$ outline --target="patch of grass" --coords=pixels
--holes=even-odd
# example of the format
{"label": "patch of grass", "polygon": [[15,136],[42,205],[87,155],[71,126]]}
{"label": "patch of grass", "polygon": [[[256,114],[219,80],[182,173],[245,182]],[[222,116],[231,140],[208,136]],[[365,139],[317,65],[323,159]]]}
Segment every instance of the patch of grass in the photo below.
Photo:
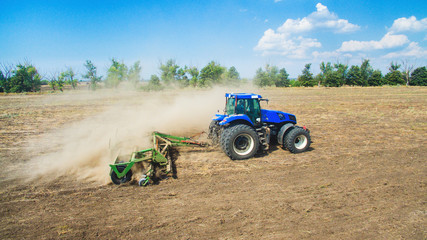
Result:
{"label": "patch of grass", "polygon": [[72,231],[72,230],[69,226],[65,225],[61,225],[63,226],[58,226],[57,225],[56,230],[58,234],[58,236],[59,236],[63,235]]}
{"label": "patch of grass", "polygon": [[13,118],[19,116],[19,114],[17,113],[7,113],[0,115],[0,119],[8,119]]}

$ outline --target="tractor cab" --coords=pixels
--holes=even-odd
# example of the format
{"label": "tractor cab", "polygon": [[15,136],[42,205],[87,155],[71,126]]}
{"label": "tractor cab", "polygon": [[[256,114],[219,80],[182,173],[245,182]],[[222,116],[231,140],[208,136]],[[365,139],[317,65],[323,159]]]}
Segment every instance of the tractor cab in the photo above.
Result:
{"label": "tractor cab", "polygon": [[261,111],[260,102],[261,96],[256,94],[252,94],[240,93],[235,94],[231,93],[232,94],[226,93],[226,105],[225,112],[227,116],[238,115],[246,115],[253,124],[254,126],[258,126],[262,124],[261,117]]}

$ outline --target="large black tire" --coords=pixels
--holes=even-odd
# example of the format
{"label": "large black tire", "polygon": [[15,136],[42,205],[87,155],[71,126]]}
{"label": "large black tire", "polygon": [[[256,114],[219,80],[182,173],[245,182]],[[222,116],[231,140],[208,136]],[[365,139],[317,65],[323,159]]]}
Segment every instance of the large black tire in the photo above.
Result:
{"label": "large black tire", "polygon": [[304,130],[304,129],[299,127],[295,127],[292,129],[285,135],[284,140],[284,147],[288,149],[291,153],[300,153],[306,151],[309,147],[311,143],[311,138],[308,131]]}
{"label": "large black tire", "polygon": [[219,130],[218,121],[212,120],[209,126],[209,131],[208,138],[212,139],[212,141],[213,145],[217,145],[219,141]]}
{"label": "large black tire", "polygon": [[[132,176],[132,172],[133,171],[129,170],[124,177],[120,178],[119,179],[117,175],[113,170],[110,175],[111,177],[112,182],[117,185],[120,185],[121,183],[125,183],[131,180]],[[126,166],[124,165],[119,165],[118,167],[117,165],[117,170],[121,173],[125,170]]]}
{"label": "large black tire", "polygon": [[255,130],[251,127],[243,124],[232,126],[224,129],[221,135],[221,146],[226,155],[230,157],[231,159],[236,160],[248,159],[254,156],[258,150],[259,144],[259,140],[258,135]]}

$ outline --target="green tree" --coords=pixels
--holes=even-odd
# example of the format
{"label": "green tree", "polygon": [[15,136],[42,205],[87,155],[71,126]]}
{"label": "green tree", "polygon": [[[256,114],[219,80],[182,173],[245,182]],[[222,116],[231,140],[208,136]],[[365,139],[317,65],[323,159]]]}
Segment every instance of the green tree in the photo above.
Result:
{"label": "green tree", "polygon": [[57,81],[58,77],[56,73],[54,73],[50,75],[48,84],[49,86],[52,90],[52,91],[56,91],[57,89]]}
{"label": "green tree", "polygon": [[3,73],[0,69],[0,92],[7,92],[5,93],[9,92],[11,87],[10,86],[10,77],[6,76],[8,75],[3,74]]}
{"label": "green tree", "polygon": [[25,63],[27,64],[18,64],[14,70],[12,71],[13,75],[10,79],[10,92],[32,92],[39,91],[40,89],[41,81],[41,77],[38,73],[35,67],[30,64]]}
{"label": "green tree", "polygon": [[187,65],[186,67],[185,65],[183,69],[182,67],[177,70],[176,79],[180,88],[184,88],[188,86],[189,86],[190,82],[189,84],[190,80],[188,78],[187,73],[188,69]]}
{"label": "green tree", "polygon": [[102,77],[103,76],[97,76],[97,69],[90,60],[87,60],[85,64],[83,65],[86,67],[86,71],[87,71],[85,75],[83,75],[83,78],[90,80],[90,87],[92,90],[96,90],[97,86],[97,83],[101,81]]}
{"label": "green tree", "polygon": [[334,68],[335,68],[339,75],[339,79],[338,86],[340,86],[344,85],[347,77],[348,71],[348,65],[340,63],[336,63],[335,65],[334,63]]}
{"label": "green tree", "polygon": [[398,65],[396,61],[396,63],[392,62],[390,64],[389,71],[398,71],[401,66],[399,63]]}
{"label": "green tree", "polygon": [[380,70],[375,70],[369,78],[368,81],[368,85],[371,86],[382,86],[384,84],[383,79],[383,78],[382,74]]}
{"label": "green tree", "polygon": [[142,69],[140,65],[140,61],[136,61],[130,68],[128,74],[128,80],[132,85],[132,86],[136,87],[139,82],[140,82],[141,76],[140,77],[141,69]]}
{"label": "green tree", "polygon": [[64,74],[60,74],[57,79],[57,84],[56,82],[58,89],[59,90],[62,92],[63,92],[63,89],[65,81],[66,75]]}
{"label": "green tree", "polygon": [[338,87],[342,86],[342,74],[338,71],[327,72],[324,82],[324,84],[322,85],[329,87]]}
{"label": "green tree", "polygon": [[290,85],[289,75],[284,67],[279,70],[279,73],[276,79],[275,86],[278,87],[289,87]]}
{"label": "green tree", "polygon": [[410,80],[410,85],[425,86],[427,86],[427,70],[426,66],[422,66],[424,67],[419,67],[414,70],[411,75]]}
{"label": "green tree", "polygon": [[278,78],[279,70],[277,66],[271,66],[267,64],[266,66],[266,70],[269,80],[269,86],[275,85],[276,82],[278,82]]}
{"label": "green tree", "polygon": [[289,75],[286,71],[285,68],[283,68],[279,70],[277,66],[270,66],[268,63],[265,67],[265,71],[261,68],[258,69],[254,78],[254,84],[259,87],[273,86],[274,85],[277,87],[288,87],[290,84],[290,80],[288,79]]}
{"label": "green tree", "polygon": [[313,75],[310,71],[311,63],[307,63],[302,71],[302,75],[300,75],[298,76],[298,80],[301,84],[301,86],[308,87],[312,87],[316,84],[314,81]]}
{"label": "green tree", "polygon": [[187,73],[190,75],[191,79],[190,77],[190,82],[189,82],[191,86],[196,87],[198,83],[199,79],[199,69],[198,71],[197,67],[190,67],[187,69]]}
{"label": "green tree", "polygon": [[350,86],[354,86],[357,85],[361,78],[361,74],[360,67],[356,65],[352,65],[350,68],[350,69],[348,72],[346,80],[346,85]]}
{"label": "green tree", "polygon": [[238,86],[240,83],[240,75],[236,68],[233,66],[226,71],[225,76],[225,85],[232,86]]}
{"label": "green tree", "polygon": [[70,84],[73,89],[76,89],[77,87],[78,81],[79,80],[75,79],[75,74],[72,68],[70,67],[65,71],[64,76],[64,77],[66,81],[66,83]]}
{"label": "green tree", "polygon": [[0,64],[0,69],[1,67],[0,74],[0,92],[10,92],[11,86],[10,80],[12,73],[13,69],[13,65],[9,64]]}
{"label": "green tree", "polygon": [[351,66],[349,71],[348,72],[346,80],[346,85],[350,86],[354,86],[359,85],[360,79],[362,78],[362,74],[360,70],[360,67],[356,65],[352,65],[354,66]]}
{"label": "green tree", "polygon": [[290,86],[293,87],[301,87],[301,82],[297,80],[294,79],[290,81]]}
{"label": "green tree", "polygon": [[48,83],[49,87],[54,91],[56,90],[57,83],[56,79],[51,79]]}
{"label": "green tree", "polygon": [[[259,87],[263,87],[270,86],[274,83],[270,77],[268,72],[263,70],[261,67],[258,70],[257,68],[256,74],[254,78],[254,84]],[[269,65],[266,65],[266,69],[270,68],[269,67]]]}
{"label": "green tree", "polygon": [[64,85],[66,81],[66,72],[61,72],[59,75],[56,73],[51,74],[50,79],[48,83],[48,84],[51,88],[53,91],[60,90],[62,93],[63,91]]}
{"label": "green tree", "polygon": [[167,85],[174,84],[177,76],[177,71],[179,68],[179,67],[173,59],[168,59],[170,60],[167,60],[166,64],[160,63],[160,67],[159,68],[161,72],[161,79],[165,85]]}
{"label": "green tree", "polygon": [[213,85],[221,84],[223,81],[223,73],[225,73],[226,69],[227,68],[223,67],[219,64],[213,61],[210,61],[205,67],[201,69],[200,73],[199,84],[200,87],[209,87]]}
{"label": "green tree", "polygon": [[163,88],[162,83],[161,85],[160,78],[156,75],[151,75],[148,85],[142,87],[143,90],[146,91],[161,91]]}
{"label": "green tree", "polygon": [[105,80],[106,87],[112,87],[117,88],[120,83],[121,82],[127,80],[127,74],[128,70],[126,66],[123,62],[121,63],[116,60],[113,57],[111,65],[107,71],[107,76]]}
{"label": "green tree", "polygon": [[320,66],[319,66],[321,71],[322,72],[317,75],[316,76],[316,81],[318,85],[319,86],[323,84],[324,86],[324,82],[327,75],[333,72],[333,68],[331,63],[329,62],[325,64],[324,62],[321,62]]}
{"label": "green tree", "polygon": [[389,70],[390,72],[386,74],[384,78],[387,84],[392,85],[401,85],[405,84],[402,73],[399,70],[399,69],[401,65],[396,63],[391,62]]}
{"label": "green tree", "polygon": [[5,92],[6,87],[5,86],[7,83],[7,81],[2,71],[0,69],[0,92]]}
{"label": "green tree", "polygon": [[390,85],[401,85],[405,84],[405,82],[403,78],[402,73],[399,71],[393,71],[388,73],[384,76],[386,83]]}
{"label": "green tree", "polygon": [[368,82],[370,77],[371,77],[373,73],[373,69],[369,62],[371,60],[365,59],[364,59],[360,67],[360,73],[361,77],[359,81],[358,80],[357,85],[362,86],[368,86]]}
{"label": "green tree", "polygon": [[325,86],[325,77],[322,73],[318,73],[314,78],[313,81],[319,85],[320,84],[324,86]]}

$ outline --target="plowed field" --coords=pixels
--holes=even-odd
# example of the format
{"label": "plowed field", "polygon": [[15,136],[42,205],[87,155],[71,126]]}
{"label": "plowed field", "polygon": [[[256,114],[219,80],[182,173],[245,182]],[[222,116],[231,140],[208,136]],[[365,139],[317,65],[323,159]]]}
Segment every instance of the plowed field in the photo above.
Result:
{"label": "plowed field", "polygon": [[0,177],[0,235],[2,239],[427,239],[427,88],[415,87],[385,87],[381,88],[295,88],[289,89],[239,90],[258,93],[270,100],[264,107],[296,114],[299,125],[310,128],[313,142],[309,152],[294,154],[275,145],[266,153],[260,153],[253,159],[232,162],[219,148],[179,148],[177,163],[178,178],[162,180],[159,184],[141,188],[133,182],[117,186],[110,183],[108,165],[119,151],[126,153],[136,148],[150,148],[150,132],[156,130],[176,135],[190,136],[207,129],[211,116],[224,105],[224,90],[148,93],[125,91],[69,92],[62,94],[24,95],[0,95],[0,162],[2,166]]}

